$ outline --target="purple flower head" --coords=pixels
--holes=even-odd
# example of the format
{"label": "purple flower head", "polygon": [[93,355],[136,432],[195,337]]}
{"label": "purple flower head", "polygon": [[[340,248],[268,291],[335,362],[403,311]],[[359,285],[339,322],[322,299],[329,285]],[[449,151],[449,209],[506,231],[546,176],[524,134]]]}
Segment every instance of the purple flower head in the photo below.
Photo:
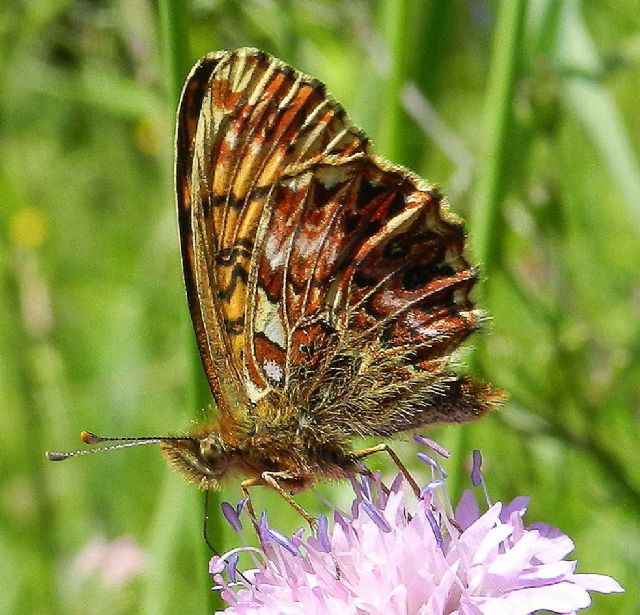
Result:
{"label": "purple flower head", "polygon": [[[267,528],[266,520],[261,519],[262,531],[269,534],[269,550],[254,559],[255,568],[236,574],[238,548],[212,560],[210,570],[229,607],[222,611],[225,615],[273,615],[281,613],[307,615],[357,614],[476,615],[504,613],[526,615],[541,610],[571,614],[590,605],[589,591],[608,593],[623,591],[618,583],[608,576],[575,573],[576,562],[563,559],[575,548],[573,542],[558,530],[542,524],[526,527],[523,521],[529,499],[517,498],[507,505],[497,502],[482,514],[471,492],[465,492],[453,514],[443,480],[431,481],[419,500],[405,495],[400,478],[396,479],[391,489],[384,488],[378,475],[355,486],[356,495],[350,514],[335,512],[333,528],[321,517],[317,534],[306,539],[298,532],[291,541]],[[255,556],[260,550],[244,546]]]}

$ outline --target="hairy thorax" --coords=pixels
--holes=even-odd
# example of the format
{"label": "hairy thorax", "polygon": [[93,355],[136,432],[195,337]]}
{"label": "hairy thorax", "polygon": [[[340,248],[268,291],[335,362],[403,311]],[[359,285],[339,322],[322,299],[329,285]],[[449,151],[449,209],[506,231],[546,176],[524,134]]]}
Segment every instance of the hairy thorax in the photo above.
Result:
{"label": "hairy thorax", "polygon": [[310,487],[318,477],[339,478],[355,473],[356,467],[350,454],[349,440],[342,435],[316,423],[311,413],[302,408],[294,408],[289,405],[285,396],[273,391],[243,414],[241,419],[222,416],[200,427],[186,439],[168,440],[161,444],[164,455],[185,478],[205,489],[217,488],[221,480],[231,474],[259,481],[265,472],[271,473],[286,490],[296,491]]}

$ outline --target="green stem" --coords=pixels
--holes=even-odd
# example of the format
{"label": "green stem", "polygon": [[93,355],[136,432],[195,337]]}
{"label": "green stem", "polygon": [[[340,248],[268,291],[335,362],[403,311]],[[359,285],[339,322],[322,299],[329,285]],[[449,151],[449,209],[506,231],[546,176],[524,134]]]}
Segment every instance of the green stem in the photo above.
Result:
{"label": "green stem", "polygon": [[508,139],[513,122],[513,106],[514,92],[521,56],[526,4],[525,0],[511,0],[499,4],[500,8],[494,39],[486,99],[485,122],[485,142],[484,155],[480,157],[478,184],[473,220],[473,241],[476,258],[479,262],[485,276],[489,276],[499,258],[502,245],[500,238],[501,217],[500,213],[505,191],[505,180],[508,163],[509,144]]}
{"label": "green stem", "polygon": [[[472,221],[472,240],[476,258],[484,275],[490,278],[502,251],[501,209],[506,189],[505,180],[507,173],[509,145],[508,139],[513,123],[513,104],[515,85],[521,56],[526,4],[525,0],[511,0],[500,4],[498,20],[493,39],[493,48],[485,106],[484,130],[485,142],[484,155],[479,156],[478,187]],[[468,444],[468,427],[461,427],[459,439],[459,464],[464,462],[464,453]],[[477,351],[470,358],[471,368],[478,373],[483,372]],[[457,477],[458,484],[464,470],[460,468]],[[485,281],[484,295],[488,295]]]}
{"label": "green stem", "polygon": [[[59,612],[61,607],[59,594],[56,590],[54,580],[50,573],[61,553],[58,518],[55,514],[56,508],[53,504],[51,485],[48,480],[42,453],[46,449],[47,413],[43,401],[47,398],[43,391],[43,378],[38,369],[38,357],[49,343],[50,331],[39,337],[29,332],[25,318],[11,318],[15,312],[6,311],[11,320],[4,321],[11,347],[7,356],[11,356],[16,374],[17,396],[22,402],[14,411],[21,419],[16,423],[24,426],[23,444],[20,448],[22,469],[29,489],[34,495],[33,514],[33,530],[30,540],[25,540],[30,549],[37,548],[40,556],[35,560],[31,572],[34,576],[34,582],[29,589],[33,591],[34,601],[44,611]],[[30,254],[13,246],[13,266],[8,267],[1,280],[3,295],[13,307],[26,303],[17,274],[18,262],[38,258],[35,252]],[[3,245],[1,252],[9,254]]]}
{"label": "green stem", "polygon": [[185,78],[192,63],[192,59],[189,41],[189,13],[190,3],[185,0],[160,0],[160,11],[161,33],[163,42],[165,73],[167,77],[167,93],[170,104],[172,120],[175,111]]}
{"label": "green stem", "polygon": [[410,47],[407,43],[409,4],[406,0],[394,0],[382,3],[381,20],[381,28],[385,35],[390,57],[390,69],[386,83],[382,105],[382,116],[379,134],[380,149],[393,163],[404,162],[403,157],[405,149],[402,136],[405,123],[407,119],[403,109],[401,97],[403,88],[407,80],[408,62]]}
{"label": "green stem", "polygon": [[[412,24],[418,33],[417,40],[415,41],[411,73],[420,91],[430,102],[433,107],[438,109],[438,103],[443,90],[443,68],[449,49],[455,45],[451,26],[455,16],[456,6],[451,0],[432,0],[424,4],[420,21],[416,24]],[[408,161],[410,168],[420,172],[427,164],[437,148],[432,140],[424,138],[421,134],[419,139],[414,139],[411,147],[407,154],[412,158]]]}
{"label": "green stem", "polygon": [[[170,126],[174,126],[175,113],[184,82],[193,62],[190,48],[189,31],[189,13],[190,3],[183,0],[160,0],[161,27],[164,52],[164,62],[167,79],[167,93],[171,120]],[[201,409],[211,404],[211,393],[204,377],[204,372],[190,321],[186,328],[186,336],[189,340],[189,372],[191,376],[187,397],[189,405],[194,408],[197,418],[201,420]],[[210,593],[210,579],[204,574],[200,574],[199,570],[207,570],[206,563],[210,555],[202,538],[198,536],[193,539],[200,541],[200,554],[197,575],[200,593],[207,605],[206,610],[218,610],[224,606],[218,595]],[[214,536],[219,537],[224,534],[219,515],[213,515],[211,529]],[[165,529],[159,528],[158,532],[164,533],[164,542],[171,543],[178,534],[170,528]],[[203,514],[201,505],[195,507],[195,498],[184,506],[193,514]],[[216,509],[219,502],[219,494],[212,494],[212,508]],[[176,515],[177,522],[181,515]]]}

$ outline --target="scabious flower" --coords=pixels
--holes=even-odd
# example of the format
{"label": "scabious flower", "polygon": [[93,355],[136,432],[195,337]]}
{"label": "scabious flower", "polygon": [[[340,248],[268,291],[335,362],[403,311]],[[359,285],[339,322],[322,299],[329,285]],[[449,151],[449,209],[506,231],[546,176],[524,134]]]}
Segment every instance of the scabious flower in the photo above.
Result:
{"label": "scabious flower", "polygon": [[[620,585],[607,575],[575,574],[576,562],[563,559],[575,548],[570,538],[549,525],[537,524],[527,527],[522,523],[529,498],[519,497],[507,505],[496,503],[481,514],[472,492],[465,492],[454,513],[445,492],[444,472],[434,460],[430,464],[440,475],[426,485],[416,505],[404,494],[401,474],[388,489],[377,475],[353,483],[356,495],[350,514],[335,512],[333,529],[329,532],[326,518],[320,516],[317,534],[305,539],[301,530],[290,539],[268,526],[265,516],[259,522],[259,535],[265,551],[245,547],[211,559],[210,570],[229,607],[222,612],[226,615],[317,614],[355,614],[484,615],[491,614],[526,615],[541,610],[571,614],[590,605],[589,590],[607,593],[623,591]],[[255,568],[237,574],[237,552],[249,549],[263,558]],[[228,506],[225,516],[236,519],[234,509]]]}

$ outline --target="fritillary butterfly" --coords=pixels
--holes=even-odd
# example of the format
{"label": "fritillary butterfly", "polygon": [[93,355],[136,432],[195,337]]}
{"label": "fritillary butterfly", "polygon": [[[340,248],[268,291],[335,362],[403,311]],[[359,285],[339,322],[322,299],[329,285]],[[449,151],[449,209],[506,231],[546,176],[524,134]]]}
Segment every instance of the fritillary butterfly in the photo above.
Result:
{"label": "fritillary butterfly", "polygon": [[[185,477],[205,489],[216,488],[223,477],[232,471],[246,478],[242,486],[271,485],[290,501],[288,493],[310,486],[319,477],[341,478],[363,470],[359,460],[375,451],[387,449],[402,469],[398,456],[384,445],[354,453],[350,443],[355,436],[388,436],[432,423],[472,421],[498,405],[502,392],[454,372],[451,353],[482,323],[482,314],[468,296],[479,275],[463,256],[465,237],[462,222],[450,212],[438,190],[404,168],[375,156],[364,133],[350,122],[342,106],[327,95],[323,84],[262,51],[247,48],[207,55],[194,66],[184,86],[177,119],[176,185],[183,264],[189,306],[204,366],[218,409],[217,416],[186,437],[157,439],[167,460]],[[85,433],[83,439],[92,443],[107,440]]]}
{"label": "fritillary butterfly", "polygon": [[203,362],[219,411],[217,418],[199,427],[188,439],[162,441],[163,452],[185,477],[205,488],[215,487],[224,475],[235,470],[254,484],[276,482],[289,490],[307,487],[319,477],[342,477],[357,471],[360,454],[351,451],[350,442],[355,436],[388,436],[431,423],[472,421],[494,407],[502,398],[501,392],[451,370],[451,353],[483,320],[468,296],[479,274],[463,257],[464,233],[461,221],[450,213],[440,193],[417,176],[374,155],[365,134],[350,122],[343,108],[327,94],[323,84],[262,51],[251,49],[212,53],[196,63],[185,84],[178,113],[176,179],[183,263],[189,304]]}

